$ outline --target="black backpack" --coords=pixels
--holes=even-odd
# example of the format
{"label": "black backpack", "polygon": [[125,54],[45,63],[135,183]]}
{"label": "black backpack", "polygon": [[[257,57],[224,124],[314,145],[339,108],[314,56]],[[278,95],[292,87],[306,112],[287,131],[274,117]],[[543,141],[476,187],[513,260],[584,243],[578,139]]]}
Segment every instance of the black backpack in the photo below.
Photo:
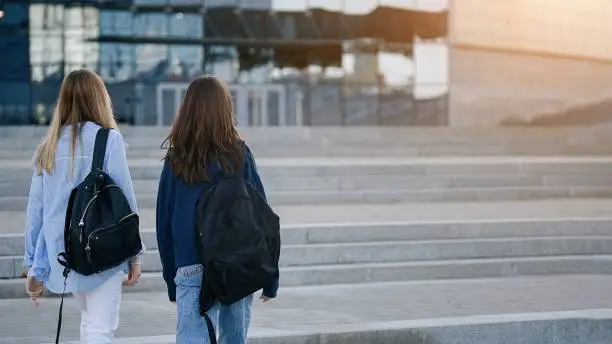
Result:
{"label": "black backpack", "polygon": [[[101,272],[120,265],[128,259],[141,251],[142,244],[139,232],[139,217],[131,208],[123,192],[110,176],[103,171],[103,166],[110,129],[99,129],[96,136],[91,171],[82,182],[70,194],[66,215],[64,232],[65,250],[58,255],[58,262],[65,268],[63,274],[66,280],[70,271],[74,271],[85,276]],[[56,341],[58,343],[61,324],[61,318],[63,302],[63,292],[59,317]]]}
{"label": "black backpack", "polygon": [[65,274],[72,271],[86,276],[104,271],[117,266],[138,253],[142,249],[142,245],[139,233],[139,217],[131,208],[123,192],[110,176],[103,171],[103,167],[108,137],[110,129],[101,129],[97,131],[91,171],[81,184],[71,191],[66,214],[64,234],[65,246],[65,251],[59,254],[58,260],[66,269]]}
{"label": "black backpack", "polygon": [[206,313],[217,301],[225,305],[229,305],[263,288],[280,275],[278,266],[281,245],[280,234],[280,220],[257,189],[245,181],[242,175],[242,169],[236,174],[225,174],[219,165],[219,171],[202,194],[197,206],[197,229],[200,259],[204,267],[204,275],[200,296],[200,313],[206,320],[211,344],[216,344],[216,333],[213,325]]}

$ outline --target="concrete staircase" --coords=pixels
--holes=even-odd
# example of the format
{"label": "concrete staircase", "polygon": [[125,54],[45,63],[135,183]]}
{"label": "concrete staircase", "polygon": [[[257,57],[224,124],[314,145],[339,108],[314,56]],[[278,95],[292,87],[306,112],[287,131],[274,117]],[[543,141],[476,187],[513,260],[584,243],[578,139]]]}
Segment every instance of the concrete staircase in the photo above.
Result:
{"label": "concrete staircase", "polygon": [[[604,274],[612,273],[612,206],[608,199],[612,194],[612,156],[606,156],[611,146],[600,146],[609,139],[599,129],[587,128],[571,131],[463,131],[454,129],[426,131],[374,128],[348,129],[328,129],[278,129],[245,131],[245,137],[253,149],[272,204],[281,214],[283,243],[281,281],[282,286],[318,285],[469,278],[509,277],[523,275]],[[13,227],[0,229],[0,298],[24,297],[21,262],[23,253],[23,220],[13,220],[24,212],[31,171],[26,156],[31,154],[41,130],[29,128],[0,129],[0,165],[0,217]],[[130,166],[143,217],[143,237],[148,250],[145,260],[145,277],[133,291],[163,291],[165,287],[161,277],[152,217],[160,166],[158,145],[166,131],[158,128],[126,128],[125,135],[130,145]],[[587,205],[604,204],[596,211],[590,211]],[[583,203],[581,198],[600,199]],[[494,218],[488,218],[490,213],[502,214]],[[536,154],[525,155],[531,148]]]}
{"label": "concrete staircase", "polygon": [[[431,127],[420,128],[410,127],[294,127],[242,128],[241,133],[259,157],[359,157],[366,157],[475,156],[528,155],[608,155],[612,153],[610,125],[600,125],[595,127],[561,128],[453,128]],[[46,127],[0,127],[0,158],[29,159],[40,140],[44,136]],[[149,127],[126,127],[120,129],[129,145],[128,153],[131,158],[158,158],[161,154],[158,148],[169,131],[167,128]]]}
{"label": "concrete staircase", "polygon": [[[612,157],[504,157],[399,158],[356,158],[346,159],[332,158],[308,159],[262,158],[257,161],[271,204],[279,206],[317,204],[370,204],[416,202],[469,201],[493,201],[564,198],[604,198],[612,196]],[[13,161],[7,162],[0,167],[2,178],[0,182],[0,211],[16,211],[25,209],[32,172],[28,161]],[[155,159],[130,160],[132,176],[140,207],[147,208],[155,207],[158,180],[162,163]]]}
{"label": "concrete staircase", "polygon": [[[283,231],[283,248],[281,258],[282,286],[291,286],[443,279],[506,277],[522,275],[595,274],[612,273],[612,220],[549,220],[522,221],[463,221],[423,223],[414,222],[394,223],[373,223],[324,225],[318,224],[284,226]],[[6,234],[0,237],[0,278],[0,297],[22,297],[24,292],[21,278],[23,254],[23,234]],[[133,291],[163,291],[165,287],[160,275],[161,267],[154,230],[143,230],[143,239],[147,248],[144,280]]]}

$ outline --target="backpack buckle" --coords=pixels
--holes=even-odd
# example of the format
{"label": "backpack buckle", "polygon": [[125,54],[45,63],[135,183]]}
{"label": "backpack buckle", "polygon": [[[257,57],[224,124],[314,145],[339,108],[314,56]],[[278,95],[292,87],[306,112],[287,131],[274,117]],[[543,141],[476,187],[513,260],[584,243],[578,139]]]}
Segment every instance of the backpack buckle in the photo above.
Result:
{"label": "backpack buckle", "polygon": [[96,179],[100,180],[98,181],[103,181],[104,179],[104,172],[100,169],[96,169],[95,173]]}

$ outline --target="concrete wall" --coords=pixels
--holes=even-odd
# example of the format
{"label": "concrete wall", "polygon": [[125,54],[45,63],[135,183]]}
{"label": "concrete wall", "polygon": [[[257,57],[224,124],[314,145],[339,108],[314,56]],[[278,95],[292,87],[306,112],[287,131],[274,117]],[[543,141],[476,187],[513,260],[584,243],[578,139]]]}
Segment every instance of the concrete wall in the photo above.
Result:
{"label": "concrete wall", "polygon": [[612,29],[609,22],[612,11],[612,2],[608,0],[555,1],[541,0],[511,0],[501,1],[479,0],[453,0],[451,10],[450,39],[452,47],[450,53],[450,78],[451,88],[450,111],[451,125],[458,126],[483,125],[496,125],[504,119],[516,117],[527,119],[566,110],[571,107],[601,102],[612,98],[612,45],[608,44]]}
{"label": "concrete wall", "polygon": [[452,126],[497,125],[504,119],[511,118],[530,119],[536,117],[566,110],[571,107],[601,102],[612,98],[612,64],[583,60],[536,56],[453,47],[450,51],[450,78],[451,82],[450,103],[450,122]]}
{"label": "concrete wall", "polygon": [[612,34],[612,27],[609,23],[612,13],[612,2],[608,0],[506,0],[502,1],[480,0],[451,0],[451,10],[450,37],[453,44],[466,44],[517,50],[526,50],[564,55],[581,56],[589,58],[612,59],[612,47],[609,43],[609,38]]}

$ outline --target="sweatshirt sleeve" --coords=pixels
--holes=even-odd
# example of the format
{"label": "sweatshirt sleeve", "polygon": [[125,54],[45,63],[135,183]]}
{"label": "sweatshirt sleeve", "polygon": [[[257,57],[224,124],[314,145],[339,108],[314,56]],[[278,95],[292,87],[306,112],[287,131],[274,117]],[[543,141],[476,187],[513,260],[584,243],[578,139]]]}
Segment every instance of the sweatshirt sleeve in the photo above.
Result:
{"label": "sweatshirt sleeve", "polygon": [[245,145],[245,163],[244,174],[245,172],[244,179],[252,185],[267,199],[264,187],[261,179],[259,175],[254,157],[249,147]]}
{"label": "sweatshirt sleeve", "polygon": [[[244,178],[259,191],[264,198],[266,198],[265,190],[261,179],[258,172],[255,160],[252,153],[250,149],[245,144],[245,167],[244,169],[245,173]],[[279,287],[279,274],[277,274],[274,279],[270,281],[268,285],[264,288],[262,294],[267,297],[272,298],[276,298]]]}
{"label": "sweatshirt sleeve", "polygon": [[171,218],[173,202],[173,192],[171,176],[167,162],[165,162],[162,171],[159,183],[156,210],[156,230],[159,253],[161,258],[163,273],[163,277],[167,285],[168,290],[168,294],[170,301],[176,301],[176,285],[174,281],[176,273],[174,257],[174,252],[173,237],[171,225]]}

